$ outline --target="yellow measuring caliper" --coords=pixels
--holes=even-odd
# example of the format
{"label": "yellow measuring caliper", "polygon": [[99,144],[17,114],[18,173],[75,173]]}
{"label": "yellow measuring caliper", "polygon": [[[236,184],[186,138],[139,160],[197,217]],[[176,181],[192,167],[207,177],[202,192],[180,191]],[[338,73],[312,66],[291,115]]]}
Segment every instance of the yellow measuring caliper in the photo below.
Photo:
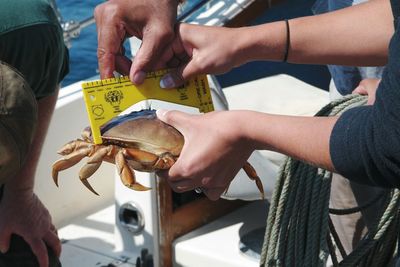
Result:
{"label": "yellow measuring caliper", "polygon": [[211,94],[206,75],[201,75],[186,82],[183,86],[172,89],[162,89],[159,84],[162,77],[169,72],[168,70],[163,70],[154,72],[148,74],[143,84],[136,86],[131,82],[127,76],[87,82],[82,84],[84,99],[89,120],[92,131],[93,141],[96,144],[101,144],[102,140],[100,130],[101,126],[131,106],[143,100],[152,99],[165,101],[198,108],[201,113],[209,112],[214,110]]}

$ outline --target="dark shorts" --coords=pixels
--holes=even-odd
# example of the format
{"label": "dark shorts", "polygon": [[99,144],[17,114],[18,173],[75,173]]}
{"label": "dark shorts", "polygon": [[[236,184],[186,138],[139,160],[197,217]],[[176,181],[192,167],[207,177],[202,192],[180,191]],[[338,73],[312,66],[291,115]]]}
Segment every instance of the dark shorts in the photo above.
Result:
{"label": "dark shorts", "polygon": [[[11,239],[10,248],[8,252],[4,254],[0,254],[0,267],[38,267],[39,265],[36,259],[36,257],[31,250],[29,246],[22,237],[16,235],[12,235]],[[49,267],[61,267],[61,263],[52,250],[51,250],[47,246],[49,258]]]}
{"label": "dark shorts", "polygon": [[53,94],[61,81],[65,77],[69,70],[69,59],[68,50],[65,46],[63,39],[63,34],[61,29],[58,25],[46,24],[38,24],[22,28],[0,35],[0,60],[1,60],[13,66],[21,72],[31,87],[37,99],[39,99]]}

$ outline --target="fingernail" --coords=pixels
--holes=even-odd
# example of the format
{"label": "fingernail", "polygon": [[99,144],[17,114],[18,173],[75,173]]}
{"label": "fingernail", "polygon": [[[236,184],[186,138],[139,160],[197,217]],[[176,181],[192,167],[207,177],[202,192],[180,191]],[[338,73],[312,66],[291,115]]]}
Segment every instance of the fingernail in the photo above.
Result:
{"label": "fingernail", "polygon": [[138,85],[143,83],[143,82],[146,77],[146,73],[142,71],[137,72],[133,77],[133,80],[131,81],[135,84],[139,84]]}
{"label": "fingernail", "polygon": [[160,81],[160,87],[165,89],[167,88],[171,88],[175,87],[175,83],[173,78],[171,74],[166,74]]}
{"label": "fingernail", "polygon": [[164,116],[168,111],[169,110],[162,109],[158,109],[160,110],[156,110],[156,114],[158,118],[163,118]]}

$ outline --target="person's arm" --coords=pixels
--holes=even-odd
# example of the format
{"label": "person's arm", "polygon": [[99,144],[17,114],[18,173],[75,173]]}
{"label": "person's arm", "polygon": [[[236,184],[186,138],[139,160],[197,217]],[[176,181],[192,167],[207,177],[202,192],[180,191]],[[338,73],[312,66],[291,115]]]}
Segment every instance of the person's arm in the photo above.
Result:
{"label": "person's arm", "polygon": [[397,86],[393,83],[394,79],[387,73],[381,81],[374,105],[369,105],[350,109],[338,117],[307,117],[274,115],[251,111],[236,111],[214,112],[202,115],[190,115],[175,111],[158,111],[157,115],[162,120],[178,129],[184,136],[185,142],[181,155],[175,164],[168,170],[158,174],[168,180],[172,188],[177,192],[187,191],[199,187],[203,188],[203,192],[212,200],[218,199],[254,150],[270,150],[283,153],[289,156],[334,172],[338,172],[347,178],[358,183],[386,187],[400,187],[400,146],[399,131],[400,127],[399,108],[400,93]]}
{"label": "person's arm", "polygon": [[[331,171],[335,171],[330,155],[329,145],[330,135],[338,117],[314,117],[286,116],[252,112],[252,114],[242,116],[241,121],[245,122],[245,127],[242,127],[242,138],[252,141],[252,147],[257,150],[270,150],[282,153],[291,157],[307,162],[311,164]],[[249,121],[248,117],[252,118]]]}
{"label": "person's arm", "polygon": [[157,114],[160,119],[178,129],[184,135],[185,143],[179,159],[169,170],[157,173],[168,181],[175,192],[181,192],[191,190],[198,187],[202,187],[205,194],[211,199],[218,199],[238,172],[244,165],[253,151],[257,149],[265,149],[280,152],[330,170],[334,170],[329,151],[329,142],[331,130],[337,119],[336,117],[299,117],[274,115],[251,111],[236,111],[214,112],[201,115],[191,115],[176,111],[158,111]]}
{"label": "person's arm", "polygon": [[56,229],[52,223],[51,216],[46,208],[34,193],[34,177],[39,159],[41,149],[46,135],[50,120],[57,98],[57,94],[38,100],[38,125],[33,142],[25,163],[19,173],[7,181],[4,188],[4,193],[0,203],[0,251],[4,253],[9,249],[11,234],[15,234],[19,235],[29,244],[41,267],[48,267],[48,255],[46,245],[54,251],[58,258],[61,252],[61,243],[58,237]]}
{"label": "person's arm", "polygon": [[396,33],[391,46],[391,58],[377,89],[372,87],[369,93],[376,92],[376,100],[368,105],[350,109],[338,117],[309,117],[273,115],[250,111],[239,111],[217,112],[196,116],[174,111],[159,111],[157,114],[160,119],[181,131],[185,138],[185,144],[178,160],[168,171],[160,172],[161,176],[169,181],[175,191],[180,192],[202,187],[205,194],[211,199],[218,199],[254,150],[262,149],[276,151],[325,169],[336,172],[357,183],[385,187],[400,187],[400,175],[400,98],[397,55],[400,38]]}
{"label": "person's arm", "polygon": [[[362,4],[327,13],[320,15],[291,19],[289,22],[290,28],[290,43],[288,61],[293,63],[322,64],[331,64],[357,66],[374,66],[386,64],[387,60],[388,47],[389,41],[394,32],[393,19],[389,0],[373,0]],[[274,54],[279,52],[280,57],[278,60],[283,58],[283,51],[286,41],[286,34],[284,22],[276,22],[280,25],[265,24],[251,29],[247,36],[256,40],[243,53],[251,53],[250,60],[261,59],[268,60],[274,57]],[[272,39],[282,40],[280,44],[275,46],[280,47],[279,51],[269,51],[270,37],[266,34],[259,34],[271,32],[274,33],[274,28],[282,28],[275,33],[280,37],[272,36]],[[257,53],[261,51],[261,55]]]}
{"label": "person's arm", "polygon": [[[397,50],[392,56],[377,89],[374,104],[360,107],[354,108],[342,114],[333,128],[330,140],[330,148],[332,161],[337,171],[345,177],[359,183],[385,187],[400,187],[400,131],[400,119],[399,115],[400,109],[399,103],[400,99],[398,76],[398,71],[399,65],[394,55],[398,54]],[[398,42],[392,42],[391,48],[397,49],[399,43],[399,37],[395,35],[394,39]]]}
{"label": "person's arm", "polygon": [[[138,84],[142,83],[145,77],[145,72],[153,69],[164,48],[170,44],[174,37],[174,25],[176,20],[178,0],[110,0],[96,7],[94,14],[96,21],[98,37],[98,50],[97,54],[98,58],[99,68],[101,78],[108,78],[113,77],[113,72],[117,71],[125,75],[129,74],[130,78],[133,82]],[[124,54],[123,43],[125,39],[132,36],[135,36],[142,40],[142,44],[134,59],[133,64]]]}
{"label": "person's arm", "polygon": [[[366,3],[325,14],[293,19],[289,20],[290,36],[290,44],[288,52],[288,61],[293,63],[314,64],[333,64],[357,66],[380,65],[386,64],[389,40],[394,31],[390,4],[388,0],[374,0]],[[238,28],[209,27],[196,25],[180,24],[177,29],[177,35],[173,43],[165,49],[159,60],[159,64],[163,62],[167,65],[172,62],[179,62],[176,71],[163,79],[161,87],[168,88],[180,85],[185,80],[198,74],[218,74],[226,72],[235,67],[251,61],[269,60],[274,61],[280,61],[284,59],[285,51],[288,40],[285,21],[279,21],[255,26]],[[186,53],[186,57],[181,55]]]}

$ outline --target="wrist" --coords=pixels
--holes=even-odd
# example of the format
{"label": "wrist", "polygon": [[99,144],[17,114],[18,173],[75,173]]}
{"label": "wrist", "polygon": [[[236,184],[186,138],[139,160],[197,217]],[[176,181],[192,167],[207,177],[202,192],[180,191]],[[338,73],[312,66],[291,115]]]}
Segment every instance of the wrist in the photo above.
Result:
{"label": "wrist", "polygon": [[6,184],[3,189],[3,194],[2,198],[6,201],[11,201],[17,203],[23,202],[30,199],[34,195],[33,188],[26,188],[9,186]]}
{"label": "wrist", "polygon": [[239,28],[235,28],[233,32],[233,36],[231,44],[235,44],[233,46],[232,45],[233,49],[232,55],[233,54],[234,61],[236,64],[236,66],[242,65],[255,59],[254,55],[254,51],[252,51],[253,41],[252,36],[252,32],[251,27],[241,27]]}
{"label": "wrist", "polygon": [[26,168],[24,168],[14,176],[9,178],[8,180],[4,185],[7,191],[12,192],[27,192],[32,193],[34,189],[34,179],[32,175],[29,175],[29,173]]}
{"label": "wrist", "polygon": [[33,185],[27,184],[21,184],[9,183],[4,184],[5,192],[16,193],[29,194],[33,193],[34,189]]}
{"label": "wrist", "polygon": [[241,128],[241,136],[240,138],[246,142],[247,146],[254,150],[273,150],[273,143],[271,137],[273,133],[273,129],[271,127],[271,115],[266,113],[251,110],[247,110],[242,112],[241,116],[239,117],[239,121],[235,124],[239,124]]}
{"label": "wrist", "polygon": [[269,60],[270,61],[282,61],[284,57],[288,42],[287,29],[285,21],[277,21],[279,22],[274,22],[256,26],[248,27],[248,29],[244,35],[245,37],[243,41],[247,43],[244,51],[247,55],[247,61]]}
{"label": "wrist", "polygon": [[236,111],[230,111],[231,117],[231,125],[237,125],[233,127],[234,131],[233,133],[235,137],[233,138],[239,143],[244,144],[244,146],[252,150],[252,151],[258,149],[257,140],[254,139],[253,131],[256,124],[253,118],[255,112],[246,110],[240,110]]}

